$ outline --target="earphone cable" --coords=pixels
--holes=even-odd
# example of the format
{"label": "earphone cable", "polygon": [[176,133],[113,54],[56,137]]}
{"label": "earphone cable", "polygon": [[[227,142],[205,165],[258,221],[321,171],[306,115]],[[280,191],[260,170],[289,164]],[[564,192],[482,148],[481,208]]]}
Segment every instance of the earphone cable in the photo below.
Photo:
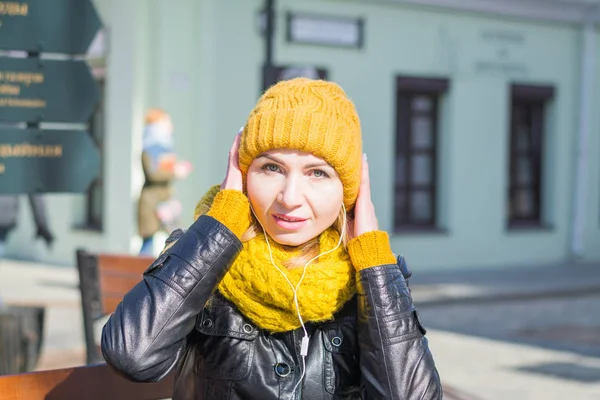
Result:
{"label": "earphone cable", "polygon": [[319,257],[333,252],[339,248],[343,240],[343,238],[347,228],[347,213],[344,205],[342,202],[342,208],[344,214],[342,228],[337,245],[332,249],[325,252],[321,253],[314,257],[306,263],[303,268],[303,272],[296,286],[295,287],[283,271],[278,267],[274,261],[272,251],[266,230],[264,228],[257,217],[251,205],[250,208],[257,221],[262,228],[269,251],[270,260],[272,264],[280,273],[291,287],[294,295],[294,302],[299,321],[304,333],[301,346],[302,369],[302,373],[292,392],[295,392],[298,387],[302,382],[305,376],[306,368],[305,358],[308,351],[308,344],[309,340],[308,333],[301,315],[299,307],[299,302],[297,292],[305,276],[308,265]]}

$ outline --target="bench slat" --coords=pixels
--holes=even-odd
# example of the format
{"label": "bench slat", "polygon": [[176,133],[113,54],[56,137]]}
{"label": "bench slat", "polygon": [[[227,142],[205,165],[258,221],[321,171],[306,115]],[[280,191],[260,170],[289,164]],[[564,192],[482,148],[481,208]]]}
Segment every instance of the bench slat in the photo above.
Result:
{"label": "bench slat", "polygon": [[115,254],[98,254],[97,259],[99,284],[100,290],[101,306],[103,314],[109,314],[113,312],[122,299],[124,295],[142,280],[142,274],[151,264],[155,258]]}
{"label": "bench slat", "polygon": [[126,272],[135,274],[136,273],[141,275],[152,263],[155,259],[151,257],[144,257],[127,255],[105,254],[98,254],[97,256],[99,272],[108,271],[114,271],[120,273]]}
{"label": "bench slat", "polygon": [[118,305],[122,300],[122,296],[118,297],[112,297],[104,296],[102,299],[102,309],[104,314],[107,315],[113,313]]}
{"label": "bench slat", "polygon": [[0,376],[0,399],[5,400],[73,400],[77,399],[96,400],[156,400],[170,398],[173,391],[174,373],[157,383],[137,383],[129,381],[119,376],[105,364],[97,365],[46,371],[41,371],[16,375]]}
{"label": "bench slat", "polygon": [[115,296],[119,295],[122,297],[133,288],[136,284],[142,280],[142,275],[115,275],[102,274],[100,277],[100,284],[101,296],[111,295]]}

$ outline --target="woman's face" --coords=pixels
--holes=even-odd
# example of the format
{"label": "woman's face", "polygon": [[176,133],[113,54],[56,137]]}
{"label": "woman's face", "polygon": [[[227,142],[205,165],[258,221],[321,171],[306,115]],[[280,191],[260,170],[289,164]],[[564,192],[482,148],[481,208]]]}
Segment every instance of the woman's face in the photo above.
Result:
{"label": "woman's face", "polygon": [[322,159],[308,153],[295,150],[279,149],[266,152],[255,158],[249,167],[247,175],[247,193],[255,215],[270,237],[281,245],[299,246],[318,236],[335,222],[341,210],[343,199],[343,186],[336,171]]}

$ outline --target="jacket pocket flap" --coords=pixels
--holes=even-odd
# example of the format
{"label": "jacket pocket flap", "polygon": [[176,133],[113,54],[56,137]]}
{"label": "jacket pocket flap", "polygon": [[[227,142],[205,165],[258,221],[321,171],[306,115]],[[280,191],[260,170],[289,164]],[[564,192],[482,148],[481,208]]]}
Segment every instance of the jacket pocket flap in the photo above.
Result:
{"label": "jacket pocket flap", "polygon": [[324,329],[322,334],[323,344],[326,350],[333,353],[340,353],[351,352],[355,350],[352,342],[353,342],[352,338],[345,334],[343,329],[330,328],[332,329]]}
{"label": "jacket pocket flap", "polygon": [[250,323],[232,306],[214,306],[212,307],[206,307],[196,320],[196,330],[203,334],[210,336],[217,336],[230,337],[245,340],[254,340],[258,335],[258,330],[254,325]]}

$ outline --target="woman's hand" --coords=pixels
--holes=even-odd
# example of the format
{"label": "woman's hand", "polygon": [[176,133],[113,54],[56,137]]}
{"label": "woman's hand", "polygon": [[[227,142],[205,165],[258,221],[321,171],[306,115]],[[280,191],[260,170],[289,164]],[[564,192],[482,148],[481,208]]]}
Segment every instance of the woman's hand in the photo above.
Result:
{"label": "woman's hand", "polygon": [[229,152],[228,164],[227,169],[226,175],[221,185],[221,190],[230,189],[236,190],[243,191],[243,184],[242,173],[239,167],[239,148],[242,129],[240,131],[236,136]]}
{"label": "woman's hand", "polygon": [[350,224],[349,235],[353,238],[357,237],[367,232],[379,230],[375,210],[371,198],[369,169],[366,155],[363,155],[363,159],[361,173],[361,182],[359,187],[359,191],[354,210],[354,219]]}

